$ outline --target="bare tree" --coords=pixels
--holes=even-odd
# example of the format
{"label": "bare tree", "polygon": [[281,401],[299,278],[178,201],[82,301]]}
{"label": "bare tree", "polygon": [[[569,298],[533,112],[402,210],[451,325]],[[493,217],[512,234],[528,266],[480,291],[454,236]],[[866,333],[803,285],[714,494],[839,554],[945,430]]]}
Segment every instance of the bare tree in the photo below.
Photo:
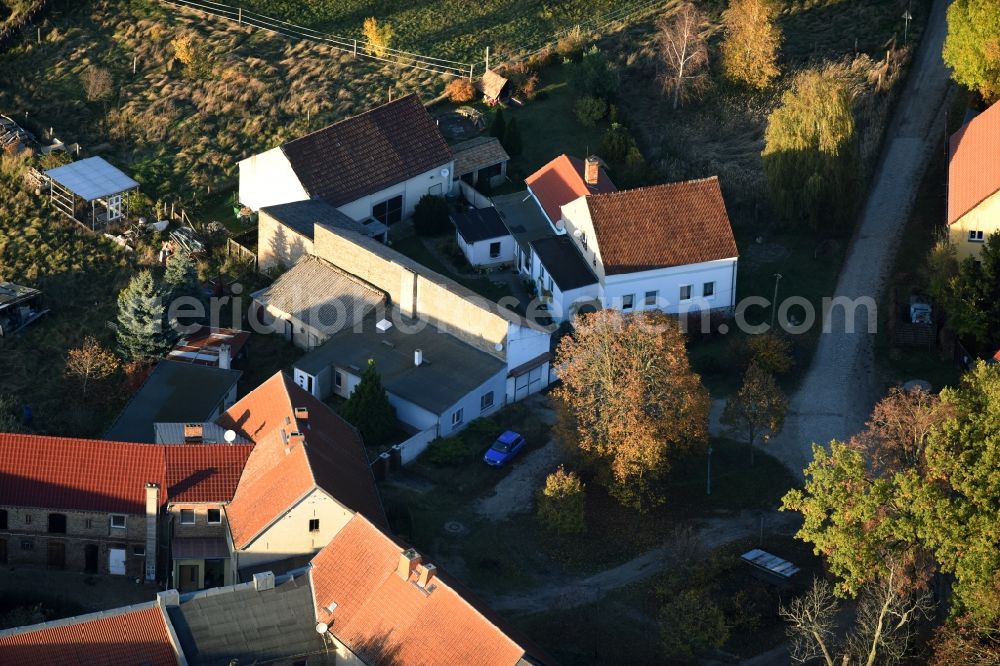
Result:
{"label": "bare tree", "polygon": [[779,613],[789,624],[788,630],[791,640],[791,655],[793,660],[800,663],[819,658],[828,666],[855,664],[867,666],[897,664],[905,659],[920,620],[928,619],[933,608],[929,592],[901,585],[894,566],[890,566],[887,574],[863,590],[858,602],[854,624],[843,643],[837,639],[836,616],[840,609],[828,582],[816,579],[807,593],[793,600],[789,606],[780,606]]}
{"label": "bare tree", "polygon": [[113,89],[113,80],[109,71],[101,67],[94,65],[90,65],[86,70],[83,77],[84,89],[86,96],[89,101],[104,101],[111,97]]}
{"label": "bare tree", "polygon": [[707,82],[708,54],[704,32],[707,21],[706,15],[690,2],[685,2],[676,12],[669,16],[662,17],[658,23],[661,55],[665,70],[661,77],[661,82],[666,93],[672,95],[674,110],[678,108],[680,101],[700,92]]}

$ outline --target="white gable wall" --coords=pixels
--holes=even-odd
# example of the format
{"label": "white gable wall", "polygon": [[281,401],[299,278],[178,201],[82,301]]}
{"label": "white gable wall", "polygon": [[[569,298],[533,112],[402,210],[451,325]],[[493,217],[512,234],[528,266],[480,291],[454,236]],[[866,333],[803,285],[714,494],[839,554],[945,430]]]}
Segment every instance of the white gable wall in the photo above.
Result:
{"label": "white gable wall", "polygon": [[[411,217],[420,198],[427,194],[442,196],[448,194],[451,188],[451,175],[453,171],[454,163],[450,161],[395,185],[362,197],[356,200],[336,207],[342,212],[357,221],[362,221],[372,216],[372,208],[376,205],[399,195],[403,195],[403,219]],[[441,176],[441,169],[447,169],[449,174],[446,178]]]}
{"label": "white gable wall", "polygon": [[[735,289],[737,266],[737,258],[727,259],[633,273],[607,276],[604,283],[604,307],[622,310],[623,296],[633,294],[633,310],[656,309],[671,313],[689,310],[728,308],[735,306]],[[691,285],[691,300],[680,301],[680,290],[683,285]],[[706,282],[714,282],[714,296],[703,298],[702,290]],[[647,291],[656,291],[656,305],[645,306],[645,295]]]}
{"label": "white gable wall", "polygon": [[240,202],[254,211],[267,206],[306,200],[310,197],[296,176],[288,160],[280,147],[277,147],[250,157],[239,162],[239,192]]}

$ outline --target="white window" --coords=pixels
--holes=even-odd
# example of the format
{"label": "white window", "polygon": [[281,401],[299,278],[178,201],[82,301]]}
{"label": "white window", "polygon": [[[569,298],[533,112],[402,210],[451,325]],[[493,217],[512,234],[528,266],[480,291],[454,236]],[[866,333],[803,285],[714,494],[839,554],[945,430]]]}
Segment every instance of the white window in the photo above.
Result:
{"label": "white window", "polygon": [[117,529],[126,529],[126,516],[122,514],[110,514],[110,527]]}
{"label": "white window", "polygon": [[338,388],[343,386],[343,376],[341,372],[339,371],[335,371],[335,384]]}
{"label": "white window", "polygon": [[553,293],[554,289],[554,284],[553,279],[549,276],[548,283],[548,291]]}
{"label": "white window", "polygon": [[490,258],[498,258],[501,253],[501,242],[492,242],[489,246],[489,254]]}
{"label": "white window", "polygon": [[714,296],[715,281],[711,282],[707,282],[703,284],[703,297],[708,298]]}
{"label": "white window", "polygon": [[969,233],[969,239],[968,237],[969,242],[984,242],[984,232],[980,231],[970,230]]}
{"label": "white window", "polygon": [[309,519],[309,532],[318,532],[320,529],[320,519]]}
{"label": "white window", "polygon": [[481,412],[486,410],[493,406],[494,402],[494,391],[489,391],[481,396]]}
{"label": "white window", "polygon": [[646,306],[653,306],[657,305],[658,291],[645,291],[645,302],[644,300]]}
{"label": "white window", "polygon": [[464,419],[464,410],[465,409],[461,408],[452,413],[452,427],[462,424]]}
{"label": "white window", "polygon": [[116,220],[122,217],[122,195],[118,194],[119,195],[114,195],[108,198],[107,205],[107,213],[109,221]]}
{"label": "white window", "polygon": [[196,521],[195,517],[195,513],[193,509],[180,509],[180,523],[184,525],[193,525]]}
{"label": "white window", "polygon": [[622,296],[622,310],[631,310],[634,305],[634,294],[627,294]]}
{"label": "white window", "polygon": [[145,545],[137,545],[133,547],[133,555],[138,556],[145,556]]}
{"label": "white window", "polygon": [[684,301],[685,300],[691,300],[691,291],[692,290],[691,285],[682,285],[680,288],[680,300]]}

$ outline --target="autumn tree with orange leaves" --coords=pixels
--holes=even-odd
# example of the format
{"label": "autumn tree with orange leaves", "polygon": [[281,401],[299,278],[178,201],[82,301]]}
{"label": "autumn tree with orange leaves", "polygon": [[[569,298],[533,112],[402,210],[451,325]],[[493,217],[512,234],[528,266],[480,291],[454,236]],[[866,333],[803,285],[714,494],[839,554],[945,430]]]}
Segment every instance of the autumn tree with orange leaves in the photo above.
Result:
{"label": "autumn tree with orange leaves", "polygon": [[665,500],[658,484],[677,457],[705,446],[708,439],[709,394],[690,367],[683,336],[676,319],[655,311],[624,315],[614,310],[604,310],[577,318],[574,335],[563,338],[558,348],[556,361],[562,384],[554,393],[558,416],[557,435],[564,446],[580,452],[595,470],[598,482],[608,486],[609,492],[625,505],[642,511]]}

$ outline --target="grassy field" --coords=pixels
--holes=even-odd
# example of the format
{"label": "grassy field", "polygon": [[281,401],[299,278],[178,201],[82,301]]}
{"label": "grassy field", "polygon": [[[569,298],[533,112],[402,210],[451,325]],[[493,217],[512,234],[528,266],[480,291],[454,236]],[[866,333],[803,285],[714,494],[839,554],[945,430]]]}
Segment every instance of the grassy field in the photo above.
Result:
{"label": "grassy field", "polygon": [[537,49],[552,39],[555,33],[581,25],[597,25],[609,13],[649,5],[648,0],[563,0],[559,2],[539,2],[532,0],[484,0],[477,2],[462,0],[415,0],[404,3],[388,0],[251,0],[241,3],[244,7],[267,15],[346,37],[361,38],[364,18],[372,16],[393,27],[392,47],[435,57],[473,62],[481,62],[488,46],[499,58],[517,51]]}

